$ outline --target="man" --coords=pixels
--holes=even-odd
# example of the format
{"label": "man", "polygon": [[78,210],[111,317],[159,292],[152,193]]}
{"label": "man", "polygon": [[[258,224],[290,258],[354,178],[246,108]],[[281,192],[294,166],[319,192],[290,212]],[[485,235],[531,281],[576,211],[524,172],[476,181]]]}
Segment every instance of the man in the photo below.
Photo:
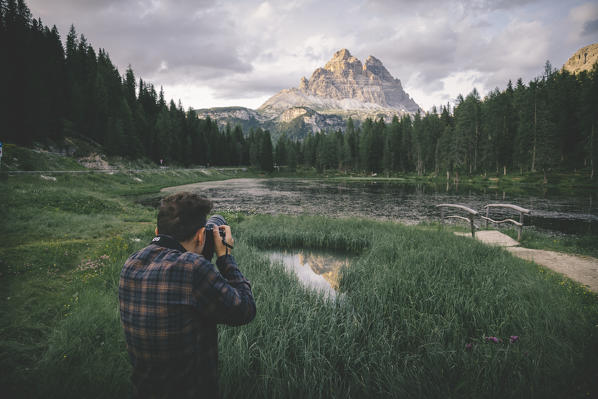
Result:
{"label": "man", "polygon": [[[132,367],[133,396],[141,398],[209,398],[218,396],[218,353],[216,324],[240,325],[248,323],[255,317],[256,309],[250,285],[239,270],[230,252],[234,243],[229,225],[216,227],[212,231],[218,271],[210,261],[201,255],[206,241],[206,218],[212,207],[211,201],[191,193],[177,193],[164,198],[161,203],[157,219],[156,236],[150,245],[131,255],[125,263],[120,276],[119,289],[120,314]],[[224,243],[218,231],[225,231]]]}

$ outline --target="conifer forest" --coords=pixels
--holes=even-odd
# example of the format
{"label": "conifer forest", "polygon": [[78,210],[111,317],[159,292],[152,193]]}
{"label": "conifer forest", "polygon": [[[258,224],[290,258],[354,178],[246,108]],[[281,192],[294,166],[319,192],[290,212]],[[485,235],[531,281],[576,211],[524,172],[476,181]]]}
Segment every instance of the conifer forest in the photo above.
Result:
{"label": "conifer forest", "polygon": [[519,79],[513,84],[510,80],[503,89],[496,88],[483,98],[475,89],[465,96],[460,95],[453,106],[447,105],[413,115],[396,116],[390,121],[368,119],[362,122],[349,119],[344,130],[313,133],[300,140],[289,139],[283,132],[272,132],[258,128],[245,131],[239,126],[219,126],[215,120],[198,118],[192,109],[185,110],[180,102],[167,101],[162,90],[136,76],[131,66],[122,74],[112,62],[107,50],[94,48],[72,25],[63,44],[56,26],[50,28],[34,17],[23,0],[0,0],[0,45],[3,60],[0,64],[0,116],[1,140],[22,145],[59,141],[65,137],[77,137],[100,145],[107,154],[134,159],[143,158],[174,165],[251,166],[271,172],[276,164],[292,171],[299,167],[315,168],[319,171],[332,169],[363,173],[416,173],[420,175],[436,174],[448,176],[584,170],[593,179],[598,155],[598,67],[575,75],[556,69],[547,61],[539,76],[527,83]]}

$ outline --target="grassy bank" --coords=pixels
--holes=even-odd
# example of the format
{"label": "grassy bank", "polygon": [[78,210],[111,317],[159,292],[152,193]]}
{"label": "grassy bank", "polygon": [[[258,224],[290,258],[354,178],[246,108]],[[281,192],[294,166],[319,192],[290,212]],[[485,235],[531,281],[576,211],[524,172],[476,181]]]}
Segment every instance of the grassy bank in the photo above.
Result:
{"label": "grassy bank", "polygon": [[[235,254],[244,273],[252,281],[259,316],[246,327],[220,329],[221,385],[224,397],[538,397],[585,397],[597,394],[598,369],[594,354],[598,352],[598,298],[572,282],[504,252],[469,240],[462,240],[448,232],[355,219],[337,220],[321,217],[266,217],[226,213],[236,236]],[[119,320],[116,292],[119,271],[126,257],[151,239],[156,211],[150,207],[161,187],[203,180],[238,176],[217,174],[208,176],[195,172],[168,171],[158,174],[56,175],[56,182],[36,176],[3,176],[0,185],[2,243],[0,247],[1,327],[0,383],[9,397],[127,397],[129,366]],[[347,300],[331,304],[303,287],[278,264],[270,265],[259,250],[268,247],[332,249],[353,255],[352,265],[343,273],[340,286]],[[498,337],[497,344],[485,337]],[[520,337],[511,344],[510,336]]]}
{"label": "grassy bank", "polygon": [[[598,258],[598,247],[596,244],[596,236],[592,235],[583,236],[577,235],[563,235],[551,234],[548,232],[535,230],[530,226],[524,227],[524,231],[519,241],[521,247],[535,249],[539,249],[592,257]],[[471,231],[466,222],[448,223],[441,224],[440,222],[428,221],[418,223],[417,227],[426,231],[434,231],[443,230],[451,232],[455,232],[470,233]],[[493,230],[498,230],[516,240],[518,237],[518,229],[501,227],[488,229]]]}
{"label": "grassy bank", "polygon": [[[106,296],[105,283],[100,277],[106,264],[116,265],[121,261],[118,254],[125,253],[147,241],[155,227],[155,210],[142,204],[156,204],[160,188],[172,185],[233,177],[238,174],[213,172],[209,175],[197,172],[168,170],[164,172],[99,174],[40,174],[12,176],[0,173],[0,234],[2,238],[0,246],[0,375],[2,391],[13,397],[40,396],[43,385],[40,378],[52,375],[51,369],[41,367],[43,361],[55,346],[52,341],[57,335],[57,326],[68,321],[74,301],[96,295],[104,305],[114,303],[110,295]],[[76,338],[71,343],[84,352],[91,349]],[[105,311],[113,313],[109,306],[86,314],[94,317]],[[87,283],[97,283],[101,289],[95,294]],[[103,330],[91,322],[86,328]],[[116,330],[112,334],[120,339],[122,334]]]}
{"label": "grassy bank", "polygon": [[[521,247],[536,249],[544,249],[559,252],[590,256],[598,258],[598,252],[597,237],[592,235],[584,236],[568,235],[570,236],[557,236],[542,232],[530,230],[526,230],[522,236],[520,241]],[[517,240],[517,230],[513,229],[507,229],[502,232]]]}
{"label": "grassy bank", "polygon": [[[339,397],[553,397],[582,396],[591,391],[588,383],[595,380],[598,370],[593,360],[598,350],[598,302],[595,295],[559,276],[517,259],[498,248],[489,248],[479,243],[460,239],[447,232],[424,231],[389,223],[379,223],[360,220],[331,220],[317,217],[289,218],[255,217],[238,224],[239,234],[243,241],[259,247],[335,248],[356,254],[351,267],[343,273],[340,286],[347,295],[347,305],[326,306],[308,295],[288,295],[290,283],[262,265],[249,273],[261,290],[256,292],[261,317],[244,332],[230,331],[230,340],[222,345],[223,352],[240,337],[247,341],[247,363],[238,366],[223,364],[224,370],[234,376],[246,374],[245,384],[261,379],[264,383],[256,396]],[[485,337],[497,337],[501,342],[487,341]],[[510,336],[519,336],[516,342],[510,343]],[[231,390],[233,397],[244,393]],[[250,362],[252,350],[257,360]],[[269,387],[269,380],[278,382]]]}

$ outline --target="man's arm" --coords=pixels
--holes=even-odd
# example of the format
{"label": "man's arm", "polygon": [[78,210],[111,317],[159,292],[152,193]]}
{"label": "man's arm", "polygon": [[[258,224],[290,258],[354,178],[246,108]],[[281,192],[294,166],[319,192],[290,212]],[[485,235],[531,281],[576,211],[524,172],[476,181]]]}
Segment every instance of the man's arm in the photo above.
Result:
{"label": "man's arm", "polygon": [[[221,273],[217,272],[210,262],[202,258],[202,264],[194,274],[193,295],[197,303],[197,308],[201,314],[218,323],[233,325],[240,325],[248,323],[255,317],[256,307],[249,282],[241,273],[232,255],[228,254],[228,249],[222,242],[217,229],[214,229],[214,239],[215,251],[218,257],[216,263]],[[234,242],[228,225],[219,227],[226,232],[225,240],[231,248]]]}
{"label": "man's arm", "polygon": [[217,258],[217,263],[220,273],[205,258],[201,258],[202,264],[194,273],[193,296],[195,300],[195,306],[202,315],[218,323],[232,325],[240,325],[249,323],[255,317],[256,308],[250,285],[239,270],[231,254]]}

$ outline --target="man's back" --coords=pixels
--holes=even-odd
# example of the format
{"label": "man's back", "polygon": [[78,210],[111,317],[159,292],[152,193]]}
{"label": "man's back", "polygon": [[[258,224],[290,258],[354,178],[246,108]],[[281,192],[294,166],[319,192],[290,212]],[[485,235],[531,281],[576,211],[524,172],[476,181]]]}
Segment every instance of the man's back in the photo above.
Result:
{"label": "man's back", "polygon": [[216,324],[242,325],[251,321],[255,315],[255,305],[249,283],[240,272],[232,256],[228,255],[219,257],[216,263],[220,272],[202,256],[185,250],[174,240],[164,236],[162,242],[150,245],[132,255],[126,262],[121,273],[119,291],[121,319],[133,368],[132,382],[137,397],[167,397],[175,395],[179,397],[217,397],[217,375],[218,353]]}

